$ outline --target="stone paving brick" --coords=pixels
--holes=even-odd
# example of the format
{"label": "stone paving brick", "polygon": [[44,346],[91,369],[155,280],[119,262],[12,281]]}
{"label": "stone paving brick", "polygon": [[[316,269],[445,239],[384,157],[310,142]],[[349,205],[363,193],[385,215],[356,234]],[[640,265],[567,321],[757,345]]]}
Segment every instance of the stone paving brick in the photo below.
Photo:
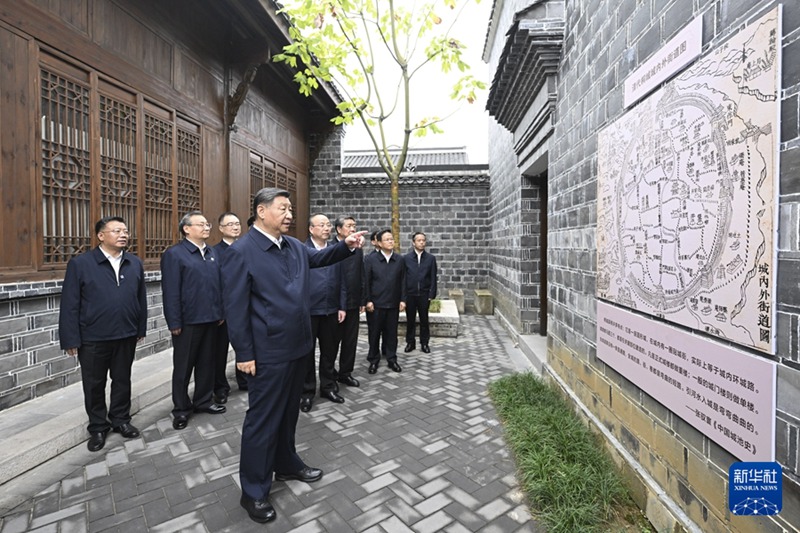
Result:
{"label": "stone paving brick", "polygon": [[90,522],[94,522],[106,517],[111,516],[115,513],[114,502],[113,498],[111,494],[106,493],[88,501],[88,518]]}
{"label": "stone paving brick", "polygon": [[168,521],[173,518],[168,502],[165,497],[145,503],[142,507],[147,527],[150,528]]}
{"label": "stone paving brick", "polygon": [[443,533],[474,533],[474,530],[470,529],[466,527],[460,523],[450,523],[443,531]]}
{"label": "stone paving brick", "polygon": [[[138,518],[143,518],[143,515],[141,507],[137,507],[123,512],[112,514],[97,520],[92,520],[90,517],[89,526],[89,530],[94,531],[100,531],[125,524]],[[127,530],[132,532],[132,529]]]}
{"label": "stone paving brick", "polygon": [[380,476],[364,484],[363,483],[363,488],[367,493],[371,493],[377,491],[386,487],[394,483],[399,479],[393,474],[389,473]]}
{"label": "stone paving brick", "polygon": [[192,498],[187,501],[172,507],[173,514],[177,515],[186,514],[192,511],[203,509],[204,507],[217,504],[219,500],[217,495],[213,493],[207,494],[197,498]]}
{"label": "stone paving brick", "polygon": [[380,524],[380,528],[387,533],[413,533],[414,531],[394,515]]}
{"label": "stone paving brick", "polygon": [[85,515],[81,514],[59,521],[59,533],[85,533],[88,529],[87,520]]}
{"label": "stone paving brick", "polygon": [[14,514],[3,517],[2,530],[3,533],[19,533],[29,530],[28,526],[30,521],[31,510],[27,510],[23,512]]}
{"label": "stone paving brick", "polygon": [[443,511],[439,511],[421,520],[413,525],[413,530],[418,533],[436,533],[442,530],[446,526],[453,521],[453,518]]}
{"label": "stone paving brick", "polygon": [[387,501],[386,506],[392,513],[396,517],[406,524],[411,524],[419,520],[424,517],[420,512],[411,505],[407,503],[401,498],[394,498]]}
{"label": "stone paving brick", "polygon": [[442,477],[443,478],[437,478],[421,486],[417,487],[417,492],[424,497],[429,497],[443,490],[448,487],[450,483],[447,479]]}
{"label": "stone paving brick", "polygon": [[154,489],[164,488],[177,483],[186,484],[180,473],[165,473],[163,476],[158,478],[141,483],[137,485],[137,492],[148,492]]}
{"label": "stone paving brick", "polygon": [[329,502],[322,502],[306,507],[295,513],[294,513],[289,517],[292,523],[301,524],[313,521],[332,512],[332,508]]}
{"label": "stone paving brick", "polygon": [[165,500],[165,496],[162,489],[158,488],[141,494],[137,496],[120,501],[115,501],[115,511],[118,512],[124,511],[136,507],[142,506],[153,501]]}
{"label": "stone paving brick", "polygon": [[149,529],[150,532],[155,533],[170,533],[180,531],[189,531],[193,526],[202,525],[202,514],[199,512],[192,512],[184,515],[178,516],[171,520],[162,523]]}
{"label": "stone paving brick", "polygon": [[180,480],[164,487],[164,491],[170,506],[173,507],[191,499],[191,495],[181,478]]}
{"label": "stone paving brick", "polygon": [[514,476],[515,466],[502,440],[502,430],[485,389],[490,380],[516,371],[488,317],[462,316],[463,335],[453,340],[437,342],[435,352],[424,357],[414,353],[401,356],[402,374],[391,373],[384,364],[375,376],[366,374],[366,338],[361,339],[355,376],[363,382],[360,388],[340,387],[346,402],[338,405],[317,398],[311,413],[301,413],[296,440],[298,451],[308,465],[324,468],[325,474],[321,482],[306,484],[295,481],[274,483],[270,499],[279,515],[267,528],[250,520],[240,505],[238,465],[242,421],[247,407],[246,393],[231,394],[226,415],[194,415],[185,431],[172,430],[169,399],[157,405],[164,415],[142,431],[140,439],[109,439],[105,449],[77,470],[37,494],[3,519],[2,531],[29,531],[36,527],[57,530],[181,531],[343,533],[398,533],[436,531],[455,533],[483,531],[537,531],[538,525],[531,518]]}
{"label": "stone paving brick", "polygon": [[467,508],[460,501],[454,501],[443,510],[451,516],[453,516],[456,521],[466,527],[471,531],[477,531],[486,525],[486,520],[471,509]]}
{"label": "stone paving brick", "polygon": [[214,505],[200,510],[202,518],[202,525],[209,531],[213,532],[225,528],[231,521],[231,520],[227,513],[217,505]]}
{"label": "stone paving brick", "polygon": [[31,522],[30,527],[33,529],[58,522],[69,518],[73,516],[85,513],[85,506],[82,504],[78,504],[49,514],[41,514],[35,517]]}
{"label": "stone paving brick", "polygon": [[350,525],[357,531],[365,530],[372,526],[377,525],[392,516],[391,511],[383,506],[379,506],[363,513],[357,517],[355,517],[350,521]]}
{"label": "stone paving brick", "polygon": [[296,528],[291,530],[290,532],[303,533],[323,533],[326,531],[336,531],[335,529],[329,530],[325,527],[317,520],[310,521],[312,522],[305,523],[300,526]]}
{"label": "stone paving brick", "polygon": [[383,504],[396,496],[392,491],[387,488],[382,489],[372,493],[365,497],[355,501],[355,504],[364,511],[367,511]]}

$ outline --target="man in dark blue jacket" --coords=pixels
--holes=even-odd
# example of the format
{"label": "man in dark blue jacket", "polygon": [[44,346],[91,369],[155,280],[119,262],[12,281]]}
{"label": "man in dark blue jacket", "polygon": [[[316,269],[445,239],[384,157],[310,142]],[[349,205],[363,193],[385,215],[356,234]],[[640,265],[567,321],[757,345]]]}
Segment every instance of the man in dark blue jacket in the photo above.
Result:
{"label": "man in dark blue jacket", "polygon": [[[214,387],[214,396],[217,403],[222,404],[227,403],[230,387],[226,374],[229,350],[229,337],[227,331],[227,325],[223,322],[219,327],[217,349],[215,354]],[[224,212],[218,219],[218,227],[223,239],[213,248],[220,263],[220,268],[224,268],[224,256],[229,246],[238,239],[241,234],[241,224],[237,214],[230,212]],[[237,383],[240,390],[247,390],[247,384],[245,375],[237,371],[236,376]]]}
{"label": "man in dark blue jacket", "polygon": [[361,247],[361,233],[355,233],[339,244],[317,251],[288,235],[293,217],[289,192],[276,188],[264,188],[257,192],[253,200],[254,226],[227,251],[224,270],[225,310],[231,342],[236,354],[238,368],[248,374],[248,408],[243,425],[239,473],[242,490],[241,504],[253,521],[267,522],[275,519],[276,513],[268,499],[273,481],[294,480],[313,482],[321,479],[323,473],[320,469],[308,467],[295,451],[295,432],[306,367],[305,359],[311,348],[310,268],[323,267],[349,257],[353,248]]}
{"label": "man in dark blue jacket", "polygon": [[405,263],[403,257],[394,252],[394,239],[390,229],[379,231],[376,237],[380,252],[367,255],[364,262],[365,270],[364,297],[367,313],[372,313],[372,326],[369,332],[368,373],[376,374],[381,357],[381,338],[386,350],[385,356],[390,369],[396,372],[401,372],[401,368],[397,361],[397,330],[399,313],[405,309],[406,294],[405,273]]}
{"label": "man in dark blue jacket", "polygon": [[[131,371],[137,341],[145,337],[147,316],[146,288],[142,262],[134,255],[123,251],[128,244],[129,234],[124,220],[119,217],[105,217],[96,223],[95,230],[100,246],[69,260],[62,289],[59,319],[60,346],[71,356],[79,356],[85,405],[89,421],[88,429],[90,436],[87,446],[90,451],[98,451],[104,447],[106,436],[111,428],[126,438],[139,437],[139,430],[131,424]],[[111,377],[110,406],[106,406],[105,384],[109,372]]]}
{"label": "man in dark blue jacket", "polygon": [[[345,288],[345,315],[339,326],[339,341],[341,342],[339,352],[339,365],[337,377],[338,382],[351,387],[360,387],[360,382],[352,376],[356,356],[360,316],[364,309],[363,293],[364,266],[363,251],[357,248],[350,258],[340,263],[341,275],[341,282]],[[343,240],[348,236],[358,230],[355,219],[350,216],[338,216],[335,222],[336,242]]]}
{"label": "man in dark blue jacket", "polygon": [[430,353],[429,342],[430,337],[429,318],[428,312],[431,300],[436,297],[437,289],[437,267],[436,258],[425,250],[426,244],[426,235],[420,231],[413,235],[413,250],[404,256],[406,268],[406,287],[407,299],[406,306],[407,328],[405,353],[415,350],[416,313],[419,312],[420,326],[420,338],[421,350],[425,353]]}
{"label": "man in dark blue jacket", "polygon": [[[191,211],[180,220],[179,229],[183,240],[165,251],[161,258],[162,289],[164,314],[168,327],[172,334],[174,367],[172,376],[173,428],[179,430],[187,427],[189,416],[193,411],[220,414],[226,411],[225,406],[213,403],[214,369],[214,354],[217,344],[218,329],[223,320],[220,264],[213,249],[205,244],[210,235],[211,225],[200,211]],[[193,398],[189,399],[188,388],[193,371],[195,379]]]}
{"label": "man in dark blue jacket", "polygon": [[[344,287],[341,281],[341,262],[329,266],[313,269],[310,273],[310,305],[313,346],[306,358],[307,368],[303,392],[300,401],[300,411],[307,412],[311,410],[316,392],[316,370],[315,357],[316,341],[319,340],[320,354],[319,367],[320,397],[336,403],[344,403],[344,399],[338,392],[336,377],[335,361],[337,353],[338,325],[345,317],[345,304],[346,296]],[[315,213],[309,217],[309,236],[305,243],[309,247],[316,250],[321,250],[336,243],[328,243],[332,227],[327,215]]]}

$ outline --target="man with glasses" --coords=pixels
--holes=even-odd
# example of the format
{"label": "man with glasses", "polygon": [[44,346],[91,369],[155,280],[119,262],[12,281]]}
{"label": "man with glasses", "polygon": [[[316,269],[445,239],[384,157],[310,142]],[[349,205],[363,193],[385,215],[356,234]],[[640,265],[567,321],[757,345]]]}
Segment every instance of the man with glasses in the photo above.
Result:
{"label": "man with glasses", "polygon": [[[218,329],[218,343],[215,358],[215,364],[214,395],[216,403],[221,404],[227,403],[230,387],[226,375],[229,347],[229,338],[227,330],[227,324],[223,322]],[[222,240],[214,248],[220,264],[220,268],[224,268],[224,258],[229,246],[235,242],[241,234],[241,224],[237,215],[231,212],[226,212],[219,216],[218,222]],[[236,370],[236,380],[240,390],[247,390],[246,375]]]}
{"label": "man with glasses", "polygon": [[[172,376],[173,428],[179,430],[186,428],[191,412],[205,412],[211,414],[220,414],[226,412],[226,407],[213,402],[214,372],[214,358],[219,327],[223,322],[221,275],[219,262],[213,249],[206,245],[212,226],[200,211],[191,211],[180,220],[179,227],[183,240],[165,251],[161,260],[162,288],[164,315],[169,329],[172,334],[174,367]],[[194,371],[195,385],[192,400],[188,394],[188,386]]]}
{"label": "man with glasses", "polygon": [[[307,368],[303,391],[300,401],[300,411],[307,412],[311,410],[316,392],[316,377],[315,350],[317,340],[320,348],[319,371],[319,381],[320,397],[335,403],[344,403],[344,399],[338,392],[335,364],[337,352],[338,325],[345,317],[345,293],[342,285],[340,263],[314,269],[310,273],[310,302],[312,337],[312,347],[306,357]],[[309,236],[305,243],[310,249],[321,250],[328,247],[332,226],[327,216],[321,213],[314,213],[309,218]]]}
{"label": "man with glasses", "polygon": [[364,296],[367,313],[372,313],[372,327],[369,332],[368,373],[376,374],[381,357],[380,345],[381,339],[386,349],[385,356],[388,362],[388,367],[395,372],[401,372],[401,368],[397,361],[397,330],[400,312],[405,310],[406,293],[405,274],[405,263],[403,257],[394,253],[394,240],[391,230],[385,229],[376,234],[376,240],[380,249],[379,253],[369,254],[364,261],[365,270]]}
{"label": "man with glasses", "polygon": [[[89,420],[87,429],[91,436],[86,447],[91,451],[99,451],[104,447],[107,433],[112,429],[126,438],[138,438],[139,430],[131,424],[131,370],[137,342],[145,337],[147,317],[146,291],[143,265],[139,258],[125,251],[129,241],[129,233],[122,217],[103,217],[94,225],[99,246],[69,260],[63,284],[59,316],[59,334],[61,347],[71,356],[77,355],[80,363],[85,407]],[[110,405],[106,405],[106,380],[109,373],[111,378]]]}
{"label": "man with glasses", "polygon": [[[354,368],[357,346],[360,314],[363,310],[362,289],[364,267],[363,250],[357,248],[351,257],[340,263],[342,284],[345,288],[345,316],[338,326],[339,335],[338,339],[341,343],[339,351],[339,366],[337,379],[339,383],[352,387],[360,387],[360,382],[352,376]],[[336,240],[341,241],[357,231],[356,220],[350,216],[340,216],[335,219]]]}

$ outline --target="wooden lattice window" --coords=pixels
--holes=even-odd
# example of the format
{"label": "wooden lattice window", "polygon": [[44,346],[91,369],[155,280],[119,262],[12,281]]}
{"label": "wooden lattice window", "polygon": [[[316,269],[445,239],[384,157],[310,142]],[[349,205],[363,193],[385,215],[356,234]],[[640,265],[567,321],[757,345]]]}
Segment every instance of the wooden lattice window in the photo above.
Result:
{"label": "wooden lattice window", "polygon": [[256,192],[265,187],[278,187],[276,179],[276,163],[254,152],[250,152],[250,196],[251,204]]}
{"label": "wooden lattice window", "polygon": [[100,74],[71,64],[49,54],[43,54],[40,69],[42,168],[41,186],[42,224],[42,257],[38,264],[45,267],[62,266],[72,257],[89,249],[93,243],[94,223],[102,216],[122,216],[131,232],[128,249],[153,264],[166,248],[178,240],[177,221],[181,214],[201,207],[202,132],[201,127],[177,115],[175,111],[160,105]]}
{"label": "wooden lattice window", "polygon": [[200,183],[200,169],[201,163],[200,142],[201,138],[199,132],[191,132],[180,126],[177,130],[177,158],[178,196],[178,212],[181,216],[186,213],[195,210],[200,210],[201,206]]}
{"label": "wooden lattice window", "polygon": [[284,190],[288,190],[288,185],[287,168],[281,165],[278,165],[277,170],[277,187]]}
{"label": "wooden lattice window", "polygon": [[172,158],[173,126],[171,122],[160,118],[150,113],[145,113],[144,148],[145,196],[145,259],[157,259],[176,239],[173,213],[174,207],[174,182],[172,172]]}
{"label": "wooden lattice window", "polygon": [[43,265],[65,264],[72,256],[90,248],[93,223],[91,219],[91,185],[89,141],[90,94],[88,86],[43,68],[40,72],[41,94],[42,188],[42,207]]}
{"label": "wooden lattice window", "polygon": [[297,173],[289,168],[287,171],[287,177],[286,190],[290,192],[292,198],[297,200]]}
{"label": "wooden lattice window", "polygon": [[136,107],[104,95],[100,95],[100,148],[101,182],[101,216],[120,216],[124,218],[131,234],[128,250],[137,254],[137,216],[139,196],[137,165],[137,112]]}

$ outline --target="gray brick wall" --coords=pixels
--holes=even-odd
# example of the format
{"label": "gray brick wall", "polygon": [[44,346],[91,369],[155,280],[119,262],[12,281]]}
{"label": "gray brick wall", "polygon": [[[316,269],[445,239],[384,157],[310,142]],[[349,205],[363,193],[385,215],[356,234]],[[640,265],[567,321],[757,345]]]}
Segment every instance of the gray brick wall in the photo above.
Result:
{"label": "gray brick wall", "polygon": [[492,244],[488,251],[489,259],[489,286],[494,296],[496,309],[519,333],[528,334],[538,331],[539,313],[538,275],[539,271],[538,252],[538,207],[539,189],[528,177],[522,176],[517,166],[513,136],[503,127],[490,118],[489,147],[489,162],[491,181],[490,240]]}
{"label": "gray brick wall", "polygon": [[[656,460],[657,453],[640,461],[703,530],[751,530],[728,517],[724,493],[725,474],[733,459],[727,452],[647,396],[641,389],[595,359],[595,256],[597,131],[623,114],[623,81],[631,72],[695,16],[704,16],[704,51],[720,43],[749,20],[774,7],[775,1],[671,0],[660,2],[593,0],[589,2],[567,1],[567,33],[564,40],[558,86],[557,124],[549,156],[549,218],[548,249],[550,364],[580,395],[607,382],[622,391],[635,406],[624,425],[634,425],[638,416],[661,421],[656,425],[679,444],[689,460],[679,468]],[[759,531],[776,531],[783,527],[794,530],[800,525],[800,492],[798,486],[800,419],[800,369],[798,347],[800,336],[800,217],[800,147],[798,105],[800,80],[800,15],[793,5],[784,4],[779,218],[778,297],[778,405],[776,447],[777,459],[784,467],[784,510],[791,509],[772,520],[759,521]],[[652,450],[660,444],[628,430],[620,441],[636,458],[642,450]],[[621,407],[602,394],[594,394],[596,413],[621,412]],[[492,197],[514,198],[513,186],[492,188]],[[492,214],[513,220],[513,215],[503,213],[502,202]]]}
{"label": "gray brick wall", "polygon": [[[447,298],[449,289],[459,288],[464,291],[466,304],[471,307],[473,300],[472,289],[488,287],[487,273],[488,251],[496,245],[486,239],[486,231],[489,214],[489,190],[484,184],[442,184],[432,180],[421,180],[422,183],[400,185],[401,227],[400,243],[402,254],[411,250],[411,235],[418,230],[426,234],[428,243],[427,250],[437,257],[439,298]],[[341,214],[350,214],[356,219],[360,230],[372,231],[391,227],[390,192],[388,186],[343,182],[341,174],[341,142],[340,131],[324,136],[319,136],[311,146],[312,164],[310,172],[310,210],[323,212],[332,219]]]}
{"label": "gray brick wall", "polygon": [[[10,284],[0,285],[0,410],[10,407],[80,381],[80,371],[76,357],[67,356],[59,347],[58,320],[61,286],[61,280],[47,282]],[[160,272],[147,272],[148,324],[147,337],[137,348],[137,359],[165,350],[171,346],[170,335],[164,319],[161,304]]]}

